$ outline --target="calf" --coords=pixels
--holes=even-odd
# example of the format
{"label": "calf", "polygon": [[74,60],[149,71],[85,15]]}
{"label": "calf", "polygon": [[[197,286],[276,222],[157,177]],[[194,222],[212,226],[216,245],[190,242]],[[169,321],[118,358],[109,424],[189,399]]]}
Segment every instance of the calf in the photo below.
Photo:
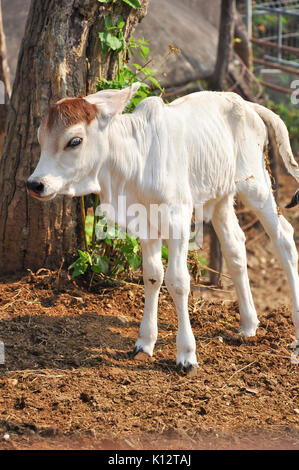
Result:
{"label": "calf", "polygon": [[[101,203],[110,204],[117,211],[117,196],[125,196],[128,204],[138,203],[146,208],[147,214],[151,204],[165,205],[169,210],[164,213],[169,228],[168,241],[169,259],[165,277],[165,283],[174,301],[178,317],[177,348],[177,365],[187,371],[194,371],[197,366],[196,346],[188,314],[188,299],[190,280],[186,262],[188,249],[190,223],[194,206],[201,203],[205,220],[211,220],[220,241],[223,253],[238,295],[240,314],[240,330],[246,337],[255,335],[259,322],[251,294],[248,277],[244,234],[239,225],[233,207],[236,194],[254,211],[272,240],[277,255],[288,277],[293,297],[293,317],[298,342],[299,338],[299,291],[297,267],[297,254],[292,227],[278,211],[272,194],[270,177],[265,167],[265,153],[268,137],[267,125],[274,133],[280,154],[288,171],[299,181],[299,169],[291,151],[287,129],[278,116],[260,105],[247,102],[234,93],[222,92],[199,92],[180,98],[169,104],[154,96],[141,102],[132,114],[121,114],[140,85],[135,83],[127,89],[102,91],[83,98],[67,98],[51,105],[38,130],[38,137],[41,148],[41,157],[35,170],[28,180],[27,187],[30,194],[43,201],[54,198],[57,194],[77,196],[95,193],[100,195]],[[148,214],[145,218],[148,230],[141,238],[145,300],[144,313],[133,355],[152,354],[158,333],[157,322],[158,297],[164,274],[161,258],[161,241],[165,236],[159,224],[157,237],[149,237],[153,223]]]}

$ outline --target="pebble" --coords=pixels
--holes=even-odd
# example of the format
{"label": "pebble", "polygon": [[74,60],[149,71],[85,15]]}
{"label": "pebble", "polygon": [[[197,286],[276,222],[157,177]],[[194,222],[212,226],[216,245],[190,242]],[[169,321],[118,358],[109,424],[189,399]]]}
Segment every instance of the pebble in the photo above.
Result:
{"label": "pebble", "polygon": [[9,440],[10,439],[10,435],[7,433],[6,432],[3,436],[4,441],[5,440]]}
{"label": "pebble", "polygon": [[123,324],[127,324],[128,322],[128,321],[125,317],[121,316],[118,316],[117,319]]}
{"label": "pebble", "polygon": [[260,392],[256,389],[254,388],[246,388],[245,390],[249,393],[256,395]]}
{"label": "pebble", "polygon": [[16,386],[18,384],[18,380],[16,379],[8,379],[8,383],[13,386]]}

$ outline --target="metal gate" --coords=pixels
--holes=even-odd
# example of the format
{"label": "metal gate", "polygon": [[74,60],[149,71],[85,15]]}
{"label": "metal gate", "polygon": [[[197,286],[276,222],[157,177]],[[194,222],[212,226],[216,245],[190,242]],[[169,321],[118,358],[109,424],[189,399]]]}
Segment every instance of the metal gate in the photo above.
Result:
{"label": "metal gate", "polygon": [[[299,0],[284,0],[267,2],[260,0],[256,1],[246,0],[245,15],[245,19],[249,35],[256,49],[255,56],[267,61],[295,69],[299,69]],[[254,21],[251,20],[254,16]]]}

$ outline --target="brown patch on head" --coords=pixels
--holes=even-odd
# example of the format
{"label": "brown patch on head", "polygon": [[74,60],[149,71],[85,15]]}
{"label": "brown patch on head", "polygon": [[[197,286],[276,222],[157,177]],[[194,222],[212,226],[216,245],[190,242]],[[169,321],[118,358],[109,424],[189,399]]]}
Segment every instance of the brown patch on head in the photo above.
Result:
{"label": "brown patch on head", "polygon": [[98,110],[96,105],[90,103],[83,98],[79,97],[80,98],[65,98],[50,106],[46,115],[44,121],[45,126],[50,130],[56,125],[60,126],[69,127],[80,122],[86,122],[88,126],[92,120],[96,118]]}

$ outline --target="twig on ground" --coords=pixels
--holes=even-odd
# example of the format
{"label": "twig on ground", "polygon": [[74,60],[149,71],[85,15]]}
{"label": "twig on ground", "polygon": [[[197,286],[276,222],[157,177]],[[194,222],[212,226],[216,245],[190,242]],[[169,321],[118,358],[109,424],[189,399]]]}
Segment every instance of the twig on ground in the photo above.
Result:
{"label": "twig on ground", "polygon": [[237,374],[242,371],[246,369],[256,362],[257,361],[254,361],[250,363],[239,369],[232,374],[228,379],[226,384],[222,387],[220,388],[223,389],[227,386],[228,386],[229,381]]}

